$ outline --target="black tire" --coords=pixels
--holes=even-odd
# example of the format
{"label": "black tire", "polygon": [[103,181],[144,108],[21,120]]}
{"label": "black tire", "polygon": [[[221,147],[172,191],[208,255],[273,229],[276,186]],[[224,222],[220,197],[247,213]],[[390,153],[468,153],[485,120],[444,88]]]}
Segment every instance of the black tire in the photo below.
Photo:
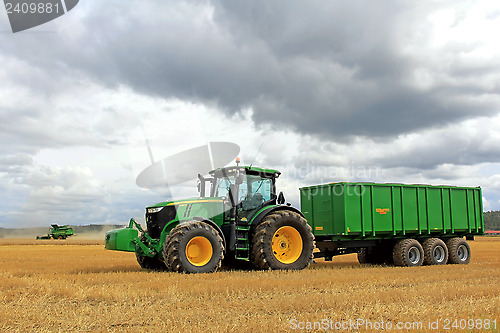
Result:
{"label": "black tire", "polygon": [[[168,269],[175,272],[194,273],[208,273],[217,271],[221,267],[221,263],[224,257],[224,248],[223,241],[217,230],[207,223],[198,221],[189,221],[178,225],[171,230],[163,246],[163,256]],[[187,254],[192,250],[192,255]]]}
{"label": "black tire", "polygon": [[399,240],[396,244],[393,249],[393,261],[396,266],[403,266],[407,267],[420,266],[423,264],[424,256],[423,249],[421,245],[417,240],[409,238],[410,239],[405,239]]}
{"label": "black tire", "polygon": [[250,259],[256,268],[261,269],[271,269],[298,270],[306,268],[313,260],[314,238],[311,228],[303,217],[295,211],[283,210],[266,215],[261,222],[256,226],[252,239],[252,247],[250,255]]}
{"label": "black tire", "polygon": [[448,259],[448,250],[446,245],[441,239],[437,238],[427,238],[422,242],[422,246],[424,250],[424,258],[423,265],[443,265],[447,263]]}
{"label": "black tire", "polygon": [[357,258],[359,263],[362,264],[371,264],[369,252],[369,248],[361,248],[357,253]]}
{"label": "black tire", "polygon": [[[139,264],[141,268],[150,270],[163,271],[167,269],[167,268],[163,261],[156,257],[153,257],[143,256],[138,253],[137,247],[135,252],[137,261]],[[142,234],[141,239],[142,242],[147,244],[147,241],[144,235],[143,236]]]}
{"label": "black tire", "polygon": [[393,264],[392,251],[392,243],[390,246],[387,244],[380,244],[374,247],[365,248],[361,248],[357,254],[359,264],[376,264],[380,265],[385,264]]}
{"label": "black tire", "polygon": [[448,263],[453,264],[467,264],[470,262],[471,254],[470,248],[468,242],[462,238],[455,237],[457,238],[452,238],[447,241],[446,244],[448,251],[449,256],[448,257]]}
{"label": "black tire", "polygon": [[359,250],[358,255],[358,262],[361,264],[384,264],[385,262],[385,258],[382,253],[381,249],[377,247],[369,247],[367,248],[363,248]]}

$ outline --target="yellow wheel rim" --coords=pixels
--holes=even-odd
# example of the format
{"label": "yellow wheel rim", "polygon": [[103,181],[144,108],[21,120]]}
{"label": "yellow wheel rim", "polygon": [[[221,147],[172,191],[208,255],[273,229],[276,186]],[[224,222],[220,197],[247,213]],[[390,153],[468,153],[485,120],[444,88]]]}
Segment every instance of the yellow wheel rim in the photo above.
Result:
{"label": "yellow wheel rim", "polygon": [[195,236],[187,243],[185,251],[187,259],[192,265],[197,266],[204,266],[209,262],[213,255],[213,251],[212,246],[209,240],[202,236]]}
{"label": "yellow wheel rim", "polygon": [[295,262],[300,256],[302,252],[303,246],[302,242],[302,238],[300,234],[295,228],[288,226],[283,226],[276,231],[273,236],[272,243],[272,249],[274,254],[278,261],[285,264],[290,264]]}

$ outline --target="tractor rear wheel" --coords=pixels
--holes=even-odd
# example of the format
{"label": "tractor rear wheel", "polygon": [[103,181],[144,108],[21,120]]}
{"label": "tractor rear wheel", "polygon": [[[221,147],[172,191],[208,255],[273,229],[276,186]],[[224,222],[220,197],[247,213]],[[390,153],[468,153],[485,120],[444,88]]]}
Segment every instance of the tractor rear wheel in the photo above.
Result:
{"label": "tractor rear wheel", "polygon": [[171,230],[163,246],[163,256],[166,265],[170,270],[175,272],[196,273],[204,273],[215,272],[221,267],[221,263],[224,256],[224,248],[223,241],[217,230],[207,223],[198,221],[189,221],[178,225]]}
{"label": "tractor rear wheel", "polygon": [[[152,257],[144,256],[139,254],[137,248],[135,253],[138,264],[139,263],[140,267],[144,269],[162,271],[167,269],[163,261],[156,257]],[[141,241],[144,243],[148,242],[147,241],[144,235],[141,236]]]}
{"label": "tractor rear wheel", "polygon": [[301,215],[293,211],[284,210],[272,213],[264,218],[256,227],[252,240],[251,261],[258,269],[277,269],[298,270],[303,269],[309,265],[313,259],[314,237],[310,227]]}

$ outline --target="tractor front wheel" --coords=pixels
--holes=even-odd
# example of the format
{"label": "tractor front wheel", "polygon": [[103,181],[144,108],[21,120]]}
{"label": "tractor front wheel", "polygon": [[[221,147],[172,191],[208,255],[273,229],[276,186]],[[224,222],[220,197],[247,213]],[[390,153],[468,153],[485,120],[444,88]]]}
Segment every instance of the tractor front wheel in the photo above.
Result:
{"label": "tractor front wheel", "polygon": [[314,238],[310,227],[301,215],[293,211],[284,210],[269,214],[257,225],[252,240],[251,262],[259,269],[277,269],[298,270],[303,269],[311,263],[313,258]]}
{"label": "tractor front wheel", "polygon": [[198,221],[189,221],[178,225],[171,230],[163,246],[163,257],[169,270],[176,272],[195,273],[205,273],[214,272],[220,268],[223,257],[224,248],[223,241],[217,230],[207,223]]}

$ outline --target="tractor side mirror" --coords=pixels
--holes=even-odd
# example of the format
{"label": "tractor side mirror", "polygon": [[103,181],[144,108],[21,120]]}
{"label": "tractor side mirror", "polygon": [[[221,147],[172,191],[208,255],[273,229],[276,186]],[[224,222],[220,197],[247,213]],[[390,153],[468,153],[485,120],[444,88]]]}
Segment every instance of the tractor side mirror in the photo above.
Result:
{"label": "tractor side mirror", "polygon": [[285,198],[283,192],[281,191],[278,196],[277,201],[278,205],[279,203],[280,205],[285,203]]}
{"label": "tractor side mirror", "polygon": [[200,193],[200,197],[204,197],[205,195],[205,178],[200,174],[198,174],[198,185],[197,183],[198,192]]}

